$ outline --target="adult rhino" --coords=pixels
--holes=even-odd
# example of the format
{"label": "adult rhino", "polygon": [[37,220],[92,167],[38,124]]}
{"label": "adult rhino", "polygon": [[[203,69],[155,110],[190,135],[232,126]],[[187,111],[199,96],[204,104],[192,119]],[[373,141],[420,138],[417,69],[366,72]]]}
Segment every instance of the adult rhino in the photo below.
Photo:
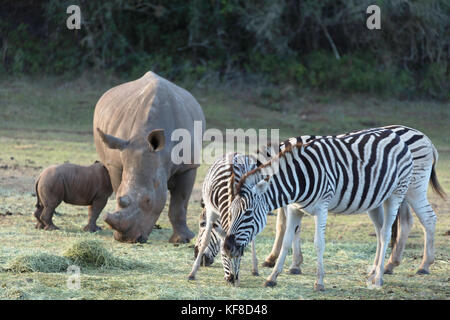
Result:
{"label": "adult rhino", "polygon": [[171,159],[171,151],[178,142],[170,141],[171,134],[175,129],[184,128],[190,132],[192,144],[191,155],[195,154],[201,146],[201,136],[194,144],[194,121],[201,121],[203,131],[205,127],[205,119],[200,105],[190,93],[152,72],[148,72],[139,79],[114,87],[102,95],[95,108],[93,127],[96,150],[101,160],[106,166],[109,172],[113,189],[116,195],[117,203],[115,212],[105,214],[104,219],[114,230],[114,238],[119,241],[128,242],[146,242],[165,205],[168,189],[170,193],[169,218],[173,228],[173,234],[168,242],[188,243],[194,236],[187,226],[186,217],[188,202],[193,186],[198,165],[191,163],[174,164]]}

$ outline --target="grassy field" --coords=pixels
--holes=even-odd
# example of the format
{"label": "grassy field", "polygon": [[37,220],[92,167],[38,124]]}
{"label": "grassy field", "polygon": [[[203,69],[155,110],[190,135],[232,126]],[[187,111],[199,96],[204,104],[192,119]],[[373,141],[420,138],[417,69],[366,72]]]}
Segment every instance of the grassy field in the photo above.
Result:
{"label": "grassy field", "polygon": [[[168,241],[172,231],[167,215],[167,205],[158,223],[162,228],[153,231],[146,244],[124,244],[113,240],[112,233],[99,218],[99,223],[104,229],[94,234],[84,233],[81,228],[87,223],[87,208],[61,204],[53,221],[61,230],[50,232],[35,229],[32,214],[36,200],[34,193],[34,180],[42,169],[49,165],[67,162],[89,165],[97,158],[92,139],[92,119],[95,103],[104,91],[121,81],[110,79],[106,81],[81,79],[68,81],[57,78],[41,79],[0,79],[0,242],[0,299],[450,299],[450,253],[449,248],[450,204],[430,192],[430,198],[438,216],[436,235],[436,259],[428,276],[415,275],[423,253],[423,233],[417,218],[409,238],[402,263],[395,271],[394,275],[386,275],[384,288],[377,290],[369,289],[365,282],[367,268],[372,262],[376,247],[373,225],[366,214],[346,217],[330,214],[327,225],[325,259],[325,292],[314,292],[313,287],[316,267],[313,240],[314,223],[312,217],[305,217],[302,230],[302,247],[304,255],[303,274],[294,276],[285,272],[278,277],[278,287],[264,289],[263,284],[271,270],[260,268],[260,277],[251,276],[251,253],[247,252],[243,260],[240,288],[229,287],[224,283],[221,263],[218,259],[210,268],[200,268],[197,281],[187,282],[187,276],[193,263],[193,244],[171,245]],[[422,130],[433,140],[440,153],[437,173],[443,188],[450,192],[450,105],[436,102],[383,100],[367,96],[341,96],[336,94],[303,92],[292,87],[278,88],[252,88],[240,87],[221,89],[191,89],[205,111],[208,128],[279,128],[282,138],[304,134],[335,134],[357,129],[392,124],[403,124]],[[54,257],[62,257],[68,249],[81,240],[96,240],[106,248],[111,256],[125,263],[100,267],[90,266],[81,268],[81,289],[68,289],[66,282],[69,276],[65,271],[39,270],[25,272],[7,271],[7,267],[20,256],[39,257],[45,254]],[[188,224],[195,233],[198,229],[197,220],[200,210],[200,188],[208,166],[202,165],[199,170],[193,195],[190,200]],[[257,251],[260,263],[270,251],[274,236],[276,216],[269,216],[268,226],[257,239]],[[112,197],[104,211],[112,211],[115,205]],[[292,258],[288,255],[285,271]]]}

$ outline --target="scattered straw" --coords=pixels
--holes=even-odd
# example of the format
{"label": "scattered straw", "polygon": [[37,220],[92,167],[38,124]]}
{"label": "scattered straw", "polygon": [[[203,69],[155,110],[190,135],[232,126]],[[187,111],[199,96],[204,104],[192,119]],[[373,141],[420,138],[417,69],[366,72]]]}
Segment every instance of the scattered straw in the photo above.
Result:
{"label": "scattered straw", "polygon": [[7,262],[3,269],[6,271],[21,273],[28,272],[39,272],[50,273],[65,272],[70,264],[69,260],[63,257],[58,256],[46,253],[41,253],[36,255],[20,255]]}
{"label": "scattered straw", "polygon": [[94,240],[81,240],[76,242],[72,245],[65,251],[63,255],[67,258],[71,260],[73,264],[86,267],[110,267],[116,264],[116,260],[113,256],[103,245],[100,241]]}

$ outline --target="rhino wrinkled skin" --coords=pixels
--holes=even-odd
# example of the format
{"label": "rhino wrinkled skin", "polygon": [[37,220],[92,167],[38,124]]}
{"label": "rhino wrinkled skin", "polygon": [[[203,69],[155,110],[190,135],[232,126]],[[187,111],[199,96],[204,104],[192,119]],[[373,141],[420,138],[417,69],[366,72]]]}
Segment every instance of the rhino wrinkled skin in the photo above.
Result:
{"label": "rhino wrinkled skin", "polygon": [[203,131],[205,127],[205,119],[200,105],[190,93],[152,72],[148,72],[139,79],[117,86],[107,91],[99,100],[95,108],[93,128],[95,145],[98,155],[108,170],[117,201],[115,213],[106,213],[104,219],[114,230],[114,239],[125,242],[146,242],[165,205],[168,190],[170,191],[169,218],[174,230],[169,242],[189,242],[194,235],[187,226],[186,221],[187,207],[195,179],[198,164],[189,163],[175,164],[171,159],[172,148],[180,141],[171,141],[171,135],[174,130],[180,128],[187,129],[191,136],[191,152],[192,158],[201,146],[201,136],[194,145],[194,121],[201,121]]}

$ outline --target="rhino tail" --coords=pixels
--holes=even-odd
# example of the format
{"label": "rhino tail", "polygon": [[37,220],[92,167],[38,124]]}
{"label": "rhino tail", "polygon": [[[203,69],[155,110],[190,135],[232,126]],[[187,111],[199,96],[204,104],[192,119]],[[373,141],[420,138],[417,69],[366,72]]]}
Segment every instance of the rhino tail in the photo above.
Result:
{"label": "rhino tail", "polygon": [[40,178],[40,176],[39,176],[36,181],[35,184],[35,188],[36,196],[37,198],[35,207],[38,208],[38,209],[43,207],[41,201],[40,196],[39,198],[38,186]]}

